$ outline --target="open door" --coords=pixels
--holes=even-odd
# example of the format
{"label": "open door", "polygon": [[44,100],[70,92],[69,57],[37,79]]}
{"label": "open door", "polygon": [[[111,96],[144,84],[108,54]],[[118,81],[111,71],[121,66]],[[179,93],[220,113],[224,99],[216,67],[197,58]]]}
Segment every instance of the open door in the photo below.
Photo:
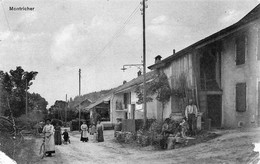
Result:
{"label": "open door", "polygon": [[207,99],[208,113],[208,118],[211,119],[211,126],[214,127],[221,127],[222,109],[221,111],[222,104],[221,99],[221,95],[207,95]]}

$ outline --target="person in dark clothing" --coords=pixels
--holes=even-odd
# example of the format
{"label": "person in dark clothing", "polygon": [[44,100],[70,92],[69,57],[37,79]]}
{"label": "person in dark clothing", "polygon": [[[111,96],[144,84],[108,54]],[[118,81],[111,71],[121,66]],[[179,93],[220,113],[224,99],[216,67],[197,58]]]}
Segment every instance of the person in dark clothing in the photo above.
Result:
{"label": "person in dark clothing", "polygon": [[61,145],[62,144],[61,137],[61,128],[59,124],[57,122],[56,125],[54,127],[55,131],[54,135],[55,145]]}
{"label": "person in dark clothing", "polygon": [[97,121],[97,126],[96,130],[97,134],[97,141],[100,142],[104,142],[104,136],[103,135],[104,127],[100,120]]}
{"label": "person in dark clothing", "polygon": [[65,129],[63,133],[62,133],[65,145],[66,144],[69,142],[70,144],[69,135],[67,131],[67,129]]}
{"label": "person in dark clothing", "polygon": [[167,119],[166,118],[162,127],[162,133],[161,131],[162,138],[160,142],[160,145],[162,149],[166,149],[167,147],[167,140],[169,136],[171,133],[170,128],[169,130],[169,125],[171,120],[168,118]]}

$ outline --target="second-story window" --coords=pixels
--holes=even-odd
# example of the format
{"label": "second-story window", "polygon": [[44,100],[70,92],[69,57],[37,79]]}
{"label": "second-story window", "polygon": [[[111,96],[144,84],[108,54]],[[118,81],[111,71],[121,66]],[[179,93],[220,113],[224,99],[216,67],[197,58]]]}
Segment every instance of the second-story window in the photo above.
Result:
{"label": "second-story window", "polygon": [[237,37],[236,42],[236,65],[240,65],[245,63],[246,49],[246,39],[245,35],[239,35],[241,36]]}

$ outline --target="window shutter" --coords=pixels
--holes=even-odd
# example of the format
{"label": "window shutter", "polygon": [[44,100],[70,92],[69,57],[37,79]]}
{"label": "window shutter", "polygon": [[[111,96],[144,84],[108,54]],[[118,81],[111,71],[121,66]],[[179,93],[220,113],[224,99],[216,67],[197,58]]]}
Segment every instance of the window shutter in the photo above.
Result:
{"label": "window shutter", "polygon": [[241,112],[245,112],[246,110],[246,83],[239,83],[237,84],[236,85],[236,111]]}
{"label": "window shutter", "polygon": [[238,37],[236,41],[236,65],[240,65],[245,63],[245,56],[246,46],[245,48],[246,44],[246,39],[244,35],[242,35]]}

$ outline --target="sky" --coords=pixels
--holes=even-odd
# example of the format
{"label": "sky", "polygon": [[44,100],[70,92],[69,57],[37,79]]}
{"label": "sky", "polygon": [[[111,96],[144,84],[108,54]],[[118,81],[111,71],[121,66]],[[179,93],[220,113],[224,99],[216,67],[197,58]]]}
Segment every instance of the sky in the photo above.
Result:
{"label": "sky", "polygon": [[[79,81],[78,74],[80,68],[81,70],[81,94],[85,94],[90,92],[113,88],[122,84],[124,80],[129,81],[137,76],[138,67],[128,67],[124,72],[120,69],[126,64],[141,64],[142,60],[142,20],[140,0],[27,0],[2,0],[0,8],[0,70],[7,72],[20,66],[26,71],[39,71],[29,91],[38,93],[48,101],[50,107],[57,100],[65,100],[67,94],[69,98],[73,98],[79,94]],[[146,62],[148,66],[154,64],[154,57],[160,55],[165,58],[171,55],[174,49],[178,51],[218,31],[235,23],[239,20],[260,3],[260,0],[148,0],[146,12]],[[33,7],[34,11],[11,11],[8,7]]]}

